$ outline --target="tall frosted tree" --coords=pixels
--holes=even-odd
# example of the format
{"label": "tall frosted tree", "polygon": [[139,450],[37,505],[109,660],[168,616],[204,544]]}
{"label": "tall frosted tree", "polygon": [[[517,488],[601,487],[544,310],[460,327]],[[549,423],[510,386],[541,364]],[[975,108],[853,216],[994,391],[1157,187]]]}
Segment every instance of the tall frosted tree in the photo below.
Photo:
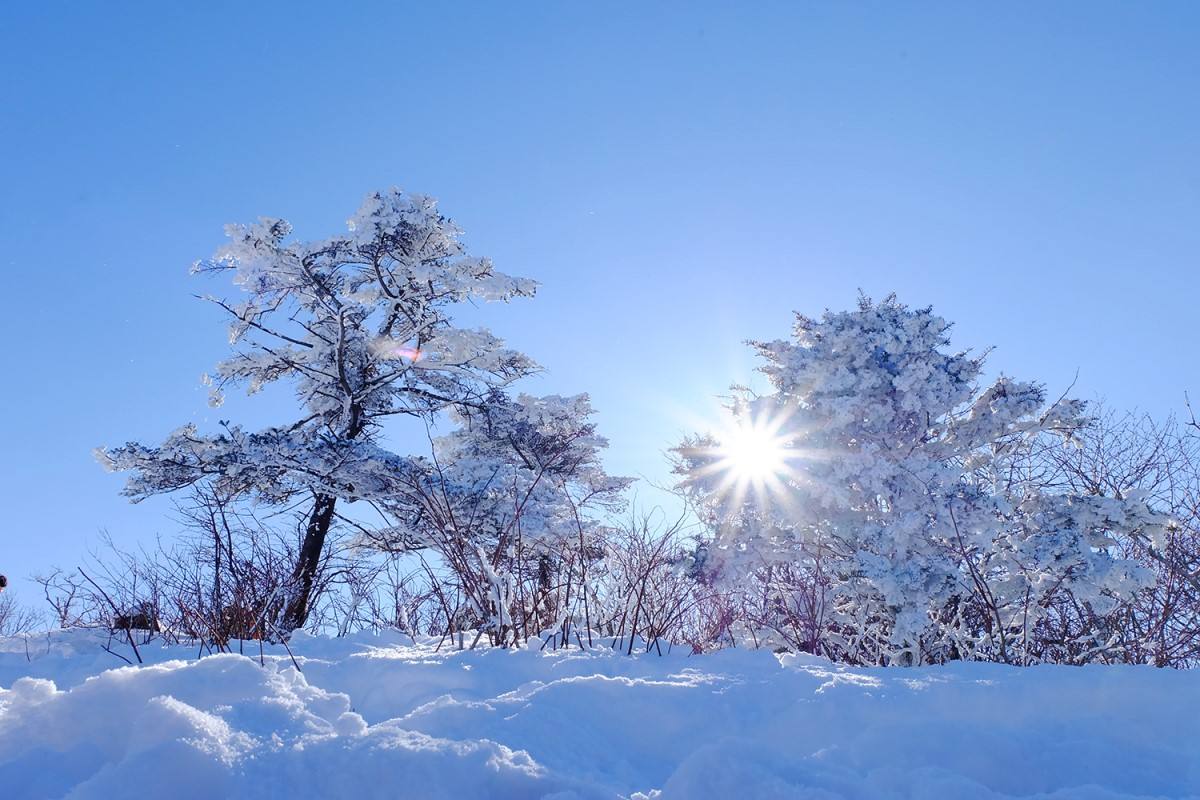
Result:
{"label": "tall frosted tree", "polygon": [[136,500],[208,480],[222,494],[273,504],[307,502],[309,510],[281,623],[287,631],[304,625],[320,560],[339,503],[387,497],[403,486],[413,462],[384,448],[382,423],[397,415],[430,419],[446,410],[485,409],[503,387],[537,368],[531,360],[486,331],[456,327],[450,313],[455,305],[467,301],[502,301],[534,294],[536,283],[497,272],[489,259],[468,256],[456,225],[440,213],[433,198],[392,190],[369,195],[348,223],[348,232],[327,239],[292,241],[292,227],[283,219],[261,218],[256,224],[227,226],[228,243],[210,259],[196,262],[192,272],[228,274],[243,294],[238,300],[206,297],[228,315],[232,356],[219,363],[210,379],[212,404],[219,405],[225,389],[243,385],[250,394],[275,381],[290,381],[299,404],[295,417],[276,427],[252,432],[224,421],[219,432],[202,432],[189,423],[155,446],[133,443],[97,450],[98,459],[111,470],[131,471],[124,493]]}
{"label": "tall frosted tree", "polygon": [[949,324],[929,309],[911,309],[890,297],[876,304],[864,298],[856,310],[797,318],[791,340],[752,343],[774,391],[761,395],[738,389],[732,408],[736,423],[725,436],[694,436],[679,447],[677,469],[715,534],[708,555],[716,572],[735,582],[779,569],[805,575],[829,600],[818,605],[819,650],[860,660],[911,663],[965,655],[1019,661],[1040,618],[1065,594],[1076,604],[1104,609],[1145,585],[1146,571],[1112,554],[1113,534],[1151,539],[1161,534],[1164,520],[1136,500],[1076,496],[1048,490],[1025,468],[1028,443],[1047,434],[1070,439],[1087,421],[1083,403],[1067,399],[1048,402],[1043,386],[1002,377],[981,387],[983,359],[949,349]]}

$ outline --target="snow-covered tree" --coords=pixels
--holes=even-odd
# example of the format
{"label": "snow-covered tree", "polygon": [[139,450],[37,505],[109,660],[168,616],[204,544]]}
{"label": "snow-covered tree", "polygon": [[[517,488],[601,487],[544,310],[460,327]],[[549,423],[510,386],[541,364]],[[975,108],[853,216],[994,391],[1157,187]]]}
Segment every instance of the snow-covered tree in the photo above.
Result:
{"label": "snow-covered tree", "polygon": [[815,625],[821,651],[861,660],[908,663],[969,656],[1022,661],[1029,635],[1053,599],[1068,592],[1078,604],[1104,607],[1144,585],[1147,572],[1111,553],[1112,533],[1157,537],[1164,521],[1136,500],[1076,496],[1045,491],[1033,475],[1022,473],[1021,445],[1047,433],[1069,438],[1086,422],[1083,403],[1065,398],[1048,404],[1043,386],[1002,377],[979,389],[983,358],[949,351],[948,324],[929,309],[910,309],[890,297],[877,304],[864,298],[856,311],[824,314],[820,321],[798,316],[791,340],[753,343],[774,391],[760,396],[736,386],[730,432],[689,438],[678,449],[677,472],[714,531],[708,567],[732,582],[798,570],[824,593]]}
{"label": "snow-covered tree", "polygon": [[499,645],[538,632],[540,624],[562,625],[554,574],[578,586],[585,584],[587,561],[602,549],[598,541],[607,529],[596,512],[612,512],[622,506],[621,492],[631,481],[607,475],[599,460],[607,441],[597,433],[587,395],[507,398],[497,394],[482,406],[465,408],[455,413],[456,430],[432,440],[431,456],[413,460],[397,488],[381,504],[397,524],[365,535],[370,544],[393,552],[426,549],[434,551],[468,605],[466,616]]}
{"label": "snow-covered tree", "polygon": [[404,485],[405,476],[424,467],[387,450],[381,442],[382,422],[398,416],[429,418],[447,409],[485,411],[500,388],[536,369],[531,359],[510,349],[488,331],[457,328],[450,315],[454,305],[468,300],[501,301],[534,294],[535,283],[496,272],[489,259],[467,256],[458,228],[439,212],[432,198],[392,190],[370,195],[348,223],[349,232],[326,239],[291,241],[291,227],[285,220],[264,218],[253,224],[228,226],[229,241],[213,258],[196,262],[194,273],[228,273],[244,295],[240,301],[208,297],[230,317],[229,338],[235,354],[220,363],[210,379],[212,404],[220,405],[223,390],[241,384],[252,394],[273,381],[291,381],[301,408],[295,419],[254,433],[224,422],[220,433],[201,432],[193,425],[182,426],[157,447],[134,443],[96,451],[108,469],[132,471],[125,492],[135,500],[210,480],[223,495],[277,504],[306,499],[311,504],[283,620],[285,631],[305,623],[316,569],[339,501],[387,498]]}

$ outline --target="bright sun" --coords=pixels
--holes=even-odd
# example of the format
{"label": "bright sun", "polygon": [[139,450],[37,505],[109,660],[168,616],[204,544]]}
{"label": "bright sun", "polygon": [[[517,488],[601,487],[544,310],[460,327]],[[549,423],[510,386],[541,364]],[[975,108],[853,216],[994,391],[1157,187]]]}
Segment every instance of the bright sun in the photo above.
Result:
{"label": "bright sun", "polygon": [[779,478],[787,468],[788,445],[771,426],[749,422],[741,422],[732,426],[722,435],[721,456],[721,465],[735,481],[758,484]]}

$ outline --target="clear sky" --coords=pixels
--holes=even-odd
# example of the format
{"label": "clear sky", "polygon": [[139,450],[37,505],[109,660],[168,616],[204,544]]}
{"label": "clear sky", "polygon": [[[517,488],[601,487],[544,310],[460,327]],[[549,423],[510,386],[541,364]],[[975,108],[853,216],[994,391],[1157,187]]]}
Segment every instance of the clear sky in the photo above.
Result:
{"label": "clear sky", "polygon": [[[956,345],[995,348],[991,368],[1065,389],[1078,370],[1077,394],[1162,413],[1181,409],[1186,389],[1200,394],[1196,307],[1200,278],[1200,10],[1195,3],[730,3],[726,4],[144,3],[25,2],[0,10],[0,241],[4,280],[0,571],[19,579],[57,564],[72,567],[103,527],[124,542],[174,530],[164,502],[130,506],[89,454],[94,446],[137,439],[153,443],[182,422],[214,423],[198,378],[226,351],[221,318],[191,294],[220,288],[188,277],[187,266],[219,245],[223,223],[283,215],[310,239],[338,231],[367,190],[395,185],[438,196],[477,253],[543,284],[538,299],[487,312],[487,323],[549,370],[529,391],[590,392],[611,445],[610,470],[666,481],[665,449],[710,412],[713,396],[753,367],[740,340],[787,335],[791,312],[849,307],[861,290],[935,308],[955,323]],[[257,425],[289,419],[286,395],[229,403],[219,415]]]}

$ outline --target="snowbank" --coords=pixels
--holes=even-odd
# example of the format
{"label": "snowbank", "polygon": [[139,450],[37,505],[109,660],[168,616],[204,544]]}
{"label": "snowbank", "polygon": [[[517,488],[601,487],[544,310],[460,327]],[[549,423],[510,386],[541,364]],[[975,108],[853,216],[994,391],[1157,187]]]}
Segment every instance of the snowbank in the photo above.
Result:
{"label": "snowbank", "polygon": [[76,632],[0,642],[0,794],[5,798],[209,798],[242,795],[288,798],[696,798],[1091,798],[1200,796],[1200,674],[1132,667],[1016,668],[979,664],[892,670],[844,668],[819,659],[746,651],[628,658],[608,651],[452,651],[391,636],[335,640],[301,638],[292,646],[302,674],[283,651],[269,650],[261,667],[256,651],[196,659],[194,650],[144,647],[145,666],[125,667],[89,636]]}

